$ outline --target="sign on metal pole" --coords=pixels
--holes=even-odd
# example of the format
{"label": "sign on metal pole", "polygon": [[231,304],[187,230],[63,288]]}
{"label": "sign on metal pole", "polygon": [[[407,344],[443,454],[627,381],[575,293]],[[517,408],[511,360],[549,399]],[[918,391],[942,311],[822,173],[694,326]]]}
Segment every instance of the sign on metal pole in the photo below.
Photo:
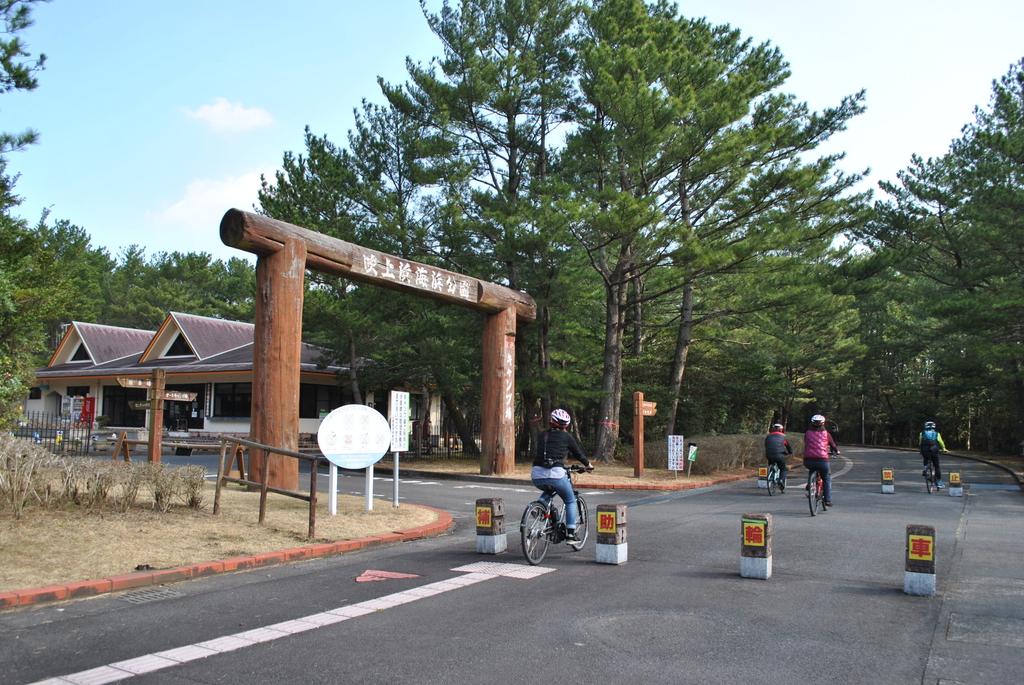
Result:
{"label": "sign on metal pole", "polygon": [[684,469],[684,436],[680,435],[667,435],[668,445],[668,469],[677,472]]}
{"label": "sign on metal pole", "polygon": [[688,454],[687,461],[688,459],[687,470],[687,476],[689,476],[691,471],[692,463],[696,461],[697,457],[697,451],[698,449],[696,443],[688,443]]}
{"label": "sign on metal pole", "polygon": [[372,465],[380,460],[387,451],[390,444],[391,434],[387,419],[373,408],[364,405],[350,404],[335,409],[325,418],[318,429],[317,440],[320,450],[329,461],[339,467],[349,469],[367,469],[366,491],[367,495],[366,507],[367,511],[372,510]]}
{"label": "sign on metal pole", "polygon": [[389,422],[391,433],[391,449],[393,456],[393,506],[397,508],[399,504],[399,469],[400,453],[409,449],[409,417],[410,393],[402,391],[391,391],[389,401]]}

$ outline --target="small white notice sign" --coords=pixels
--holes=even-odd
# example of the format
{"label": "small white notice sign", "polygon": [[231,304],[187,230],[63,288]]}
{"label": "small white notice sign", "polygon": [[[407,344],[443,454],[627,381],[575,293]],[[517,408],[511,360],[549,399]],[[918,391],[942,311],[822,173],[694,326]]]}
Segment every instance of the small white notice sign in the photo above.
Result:
{"label": "small white notice sign", "polygon": [[391,452],[409,452],[410,393],[401,391],[390,391],[389,411],[391,438]]}
{"label": "small white notice sign", "polygon": [[317,434],[318,446],[325,457],[332,463],[341,468],[350,469],[363,469],[379,461],[388,450],[391,440],[391,431],[387,419],[372,407],[358,404],[350,404],[335,409],[322,421]]}
{"label": "small white notice sign", "polygon": [[680,435],[667,435],[668,445],[668,470],[678,471],[685,470],[685,451],[684,436]]}

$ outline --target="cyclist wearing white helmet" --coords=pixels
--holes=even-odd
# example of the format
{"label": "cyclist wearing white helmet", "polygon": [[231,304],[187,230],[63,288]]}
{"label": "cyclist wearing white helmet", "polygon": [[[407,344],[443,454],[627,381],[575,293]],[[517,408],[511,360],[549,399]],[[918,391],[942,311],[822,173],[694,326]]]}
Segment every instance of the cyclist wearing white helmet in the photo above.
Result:
{"label": "cyclist wearing white helmet", "polygon": [[818,471],[824,483],[823,494],[826,506],[833,506],[831,494],[830,454],[840,454],[834,439],[825,427],[826,418],[820,414],[816,414],[811,417],[811,425],[804,437],[804,466],[810,471]]}
{"label": "cyclist wearing white helmet", "polygon": [[[571,421],[569,413],[562,409],[554,409],[550,416],[550,429],[540,434],[537,445],[531,473],[531,479],[534,485],[540,489],[551,486],[565,503],[567,540],[576,540],[575,530],[578,520],[578,508],[574,489],[565,468],[565,459],[569,454],[582,463],[589,470],[594,470],[575,437],[567,431]],[[544,491],[539,498],[546,502],[550,500],[551,495]]]}
{"label": "cyclist wearing white helmet", "polygon": [[939,451],[946,452],[947,450],[941,435],[937,430],[935,422],[929,421],[924,423],[924,428],[919,435],[919,447],[925,468],[921,475],[926,475],[928,461],[931,461],[934,471],[937,488],[941,489],[945,487],[941,477],[941,473],[939,461]]}

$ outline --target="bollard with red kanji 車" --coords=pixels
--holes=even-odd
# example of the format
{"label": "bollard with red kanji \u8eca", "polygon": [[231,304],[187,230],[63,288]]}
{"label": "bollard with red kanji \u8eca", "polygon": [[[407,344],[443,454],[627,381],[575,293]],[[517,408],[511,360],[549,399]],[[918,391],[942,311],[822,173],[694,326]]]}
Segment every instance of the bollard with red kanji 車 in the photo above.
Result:
{"label": "bollard with red kanji \u8eca", "polygon": [[881,493],[886,494],[894,494],[894,469],[891,467],[886,467],[881,469]]}
{"label": "bollard with red kanji \u8eca", "polygon": [[909,595],[922,596],[933,596],[936,592],[935,559],[936,555],[935,534],[935,527],[911,524],[906,526],[905,563],[904,592]]}
{"label": "bollard with red kanji \u8eca", "polygon": [[628,557],[626,522],[627,506],[623,504],[599,504],[596,511],[597,530],[596,553],[596,562],[607,564],[621,564],[626,562]]}
{"label": "bollard with red kanji \u8eca", "polygon": [[741,516],[741,554],[740,575],[745,578],[770,579],[772,572],[772,549],[773,527],[772,515],[767,513],[748,513]]}
{"label": "bollard with red kanji \u8eca", "polygon": [[504,504],[501,498],[476,499],[475,509],[476,529],[476,552],[483,554],[498,554],[507,550],[507,536],[504,524]]}

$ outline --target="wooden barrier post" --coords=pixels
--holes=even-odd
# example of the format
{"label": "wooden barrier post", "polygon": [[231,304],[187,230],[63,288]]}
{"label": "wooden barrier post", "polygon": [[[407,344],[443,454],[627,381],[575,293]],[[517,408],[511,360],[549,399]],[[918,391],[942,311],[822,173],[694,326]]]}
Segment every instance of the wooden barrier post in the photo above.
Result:
{"label": "wooden barrier post", "polygon": [[936,551],[935,536],[935,527],[911,524],[906,526],[905,563],[904,592],[909,595],[922,596],[933,596],[936,591],[935,560]]}
{"label": "wooden barrier post", "polygon": [[503,498],[487,498],[485,499],[477,499],[475,505],[476,531],[476,552],[482,554],[498,554],[507,550],[507,534],[504,523],[505,513]]}
{"label": "wooden barrier post", "polygon": [[772,572],[772,552],[773,522],[772,515],[767,513],[748,513],[741,516],[741,554],[740,575],[745,578],[770,579]]}
{"label": "wooden barrier post", "polygon": [[643,392],[637,391],[633,393],[634,405],[634,420],[633,443],[634,477],[638,478],[642,477],[644,468],[644,416],[656,416],[656,402],[644,401]]}
{"label": "wooden barrier post", "polygon": [[596,558],[597,563],[618,565],[624,563],[628,560],[627,532],[626,528],[627,516],[627,504],[599,504],[596,509],[597,525]]}
{"label": "wooden barrier post", "polygon": [[894,468],[890,466],[881,469],[881,493],[886,494],[894,494]]}
{"label": "wooden barrier post", "polygon": [[487,316],[483,333],[483,369],[481,411],[481,475],[501,475],[514,471],[515,448],[514,410],[515,390],[515,340],[517,327],[515,307],[510,307],[501,312]]}

